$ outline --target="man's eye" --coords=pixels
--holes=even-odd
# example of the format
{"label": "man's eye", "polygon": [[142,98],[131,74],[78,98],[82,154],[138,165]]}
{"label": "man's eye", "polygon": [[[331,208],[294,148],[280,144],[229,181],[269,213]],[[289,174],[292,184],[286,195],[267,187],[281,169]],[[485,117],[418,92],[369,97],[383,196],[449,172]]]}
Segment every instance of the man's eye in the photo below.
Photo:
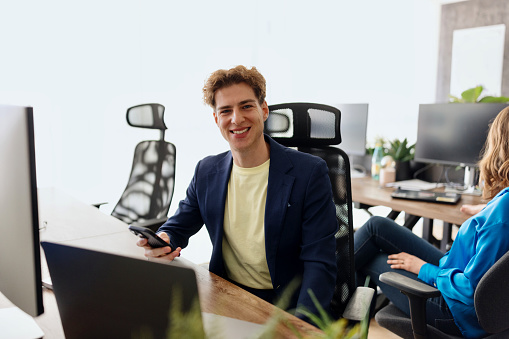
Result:
{"label": "man's eye", "polygon": [[220,111],[220,114],[227,114],[231,112],[231,110],[224,110]]}
{"label": "man's eye", "polygon": [[254,106],[250,104],[248,105],[244,105],[243,107],[244,109],[248,109],[253,107]]}

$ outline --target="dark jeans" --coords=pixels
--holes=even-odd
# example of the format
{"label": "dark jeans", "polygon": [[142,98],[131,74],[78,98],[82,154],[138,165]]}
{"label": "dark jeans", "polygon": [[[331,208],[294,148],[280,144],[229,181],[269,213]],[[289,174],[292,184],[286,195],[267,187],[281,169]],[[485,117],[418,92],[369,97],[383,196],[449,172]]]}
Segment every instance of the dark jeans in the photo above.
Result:
{"label": "dark jeans", "polygon": [[[418,280],[417,275],[408,271],[391,269],[387,261],[388,255],[403,252],[414,255],[427,262],[438,266],[443,253],[438,249],[425,240],[419,237],[406,228],[387,218],[375,216],[369,219],[365,225],[354,233],[354,251],[358,282],[362,285],[365,277],[369,275],[372,282],[377,285],[391,302],[406,314],[410,316],[408,298],[397,289],[379,281],[379,275],[385,272],[394,271],[414,279]],[[452,315],[443,297],[427,299],[426,311],[427,323],[449,334],[462,335],[454,323]]]}

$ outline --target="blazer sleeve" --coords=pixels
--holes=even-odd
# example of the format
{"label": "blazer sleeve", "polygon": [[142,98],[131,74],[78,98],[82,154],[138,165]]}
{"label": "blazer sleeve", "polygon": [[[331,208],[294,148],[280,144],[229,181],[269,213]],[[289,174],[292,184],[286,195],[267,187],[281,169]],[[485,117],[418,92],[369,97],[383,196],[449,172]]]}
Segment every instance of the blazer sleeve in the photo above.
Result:
{"label": "blazer sleeve", "polygon": [[317,315],[316,309],[307,289],[312,290],[324,310],[330,312],[330,303],[334,293],[337,271],[335,255],[336,248],[335,235],[339,226],[336,218],[335,207],[332,195],[332,190],[327,167],[324,161],[319,161],[313,170],[308,182],[305,194],[302,227],[302,246],[300,258],[304,264],[302,285],[297,304],[301,305]]}
{"label": "blazer sleeve", "polygon": [[158,232],[164,232],[168,234],[176,246],[184,248],[188,245],[189,238],[200,230],[204,223],[199,206],[199,202],[197,194],[197,187],[200,176],[199,172],[201,162],[199,162],[196,167],[194,175],[187,189],[185,199],[179,202],[179,206],[175,214],[166,221],[158,230]]}

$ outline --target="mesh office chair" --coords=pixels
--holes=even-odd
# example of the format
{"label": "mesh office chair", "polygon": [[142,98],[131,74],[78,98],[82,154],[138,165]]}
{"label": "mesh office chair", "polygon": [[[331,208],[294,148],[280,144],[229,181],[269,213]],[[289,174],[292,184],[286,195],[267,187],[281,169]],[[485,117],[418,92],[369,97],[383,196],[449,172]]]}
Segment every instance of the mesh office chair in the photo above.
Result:
{"label": "mesh office chair", "polygon": [[[409,297],[411,315],[411,319],[391,303],[379,311],[375,317],[378,323],[392,332],[406,339],[417,338],[430,338],[451,339],[460,337],[448,335],[425,323],[425,303],[427,298],[438,296],[440,293],[436,288],[393,272],[387,272],[380,275],[380,280],[385,283],[398,288]],[[509,251],[493,265],[481,279],[474,293],[474,304],[480,325],[487,332],[492,334],[485,338],[509,338]]]}
{"label": "mesh office chair", "polygon": [[159,104],[145,104],[128,108],[126,116],[129,126],[160,130],[160,139],[142,141],[136,146],[129,180],[121,197],[111,214],[115,217],[127,223],[150,228],[155,230],[167,220],[167,216],[173,195],[175,179],[175,171],[176,149],[173,144],[164,140],[166,126],[163,119],[164,115],[164,106]]}
{"label": "mesh office chair", "polygon": [[[362,320],[364,315],[352,316],[349,310],[345,316],[345,310],[353,295],[356,290],[355,285],[353,246],[353,224],[350,167],[349,159],[346,153],[339,148],[329,146],[341,143],[340,124],[341,112],[336,108],[326,105],[310,103],[288,103],[269,106],[269,116],[265,123],[264,131],[276,141],[281,144],[288,147],[296,147],[300,151],[318,156],[325,160],[328,166],[339,229],[336,235],[336,260],[338,268],[334,297],[331,303],[333,314],[337,319],[343,316],[352,320]],[[361,302],[357,297],[366,298],[357,293],[354,297],[355,301],[351,304]],[[368,297],[367,304],[368,308],[372,297]],[[369,289],[367,293],[372,295],[373,290]]]}

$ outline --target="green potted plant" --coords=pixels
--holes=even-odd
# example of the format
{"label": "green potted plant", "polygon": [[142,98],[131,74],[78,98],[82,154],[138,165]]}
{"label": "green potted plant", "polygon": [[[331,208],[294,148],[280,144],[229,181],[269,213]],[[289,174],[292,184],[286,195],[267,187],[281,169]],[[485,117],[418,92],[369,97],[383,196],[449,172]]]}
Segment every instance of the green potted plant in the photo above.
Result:
{"label": "green potted plant", "polygon": [[450,101],[452,103],[505,103],[509,102],[509,97],[500,96],[500,97],[489,96],[485,96],[480,99],[480,96],[484,89],[482,85],[476,87],[468,89],[461,93],[461,97],[459,98],[453,95],[449,95]]}
{"label": "green potted plant", "polygon": [[387,155],[391,156],[395,162],[396,166],[396,181],[407,180],[412,178],[412,173],[411,169],[410,162],[414,158],[415,144],[409,144],[407,138],[402,140],[396,139],[392,140],[394,141],[389,141],[389,146],[387,149]]}

